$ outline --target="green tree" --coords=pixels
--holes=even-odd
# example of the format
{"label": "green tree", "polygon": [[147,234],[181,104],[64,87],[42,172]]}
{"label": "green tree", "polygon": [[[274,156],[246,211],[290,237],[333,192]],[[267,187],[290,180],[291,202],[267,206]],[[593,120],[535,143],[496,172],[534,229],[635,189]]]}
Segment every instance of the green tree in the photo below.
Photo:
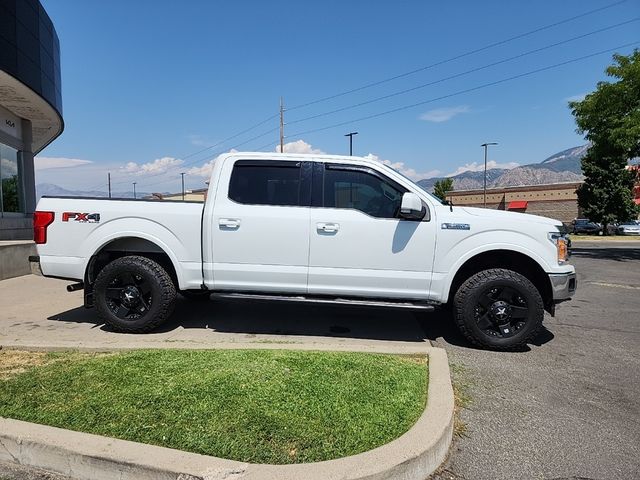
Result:
{"label": "green tree", "polygon": [[636,50],[629,56],[616,54],[612,57],[615,62],[606,69],[606,74],[616,80],[612,82],[599,82],[595,91],[589,94],[582,100],[568,103],[576,120],[578,134],[583,134],[591,145],[582,160],[582,169],[586,180],[578,191],[578,202],[586,217],[606,225],[615,221],[626,221],[638,216],[638,208],[633,201],[633,187],[636,177],[636,173],[626,168],[629,160],[640,155],[640,51]]}
{"label": "green tree", "polygon": [[448,192],[453,190],[453,178],[444,178],[446,179],[439,180],[434,183],[434,195],[444,201]]}
{"label": "green tree", "polygon": [[18,194],[17,183],[17,175],[12,176],[7,178],[2,178],[2,204],[4,212],[18,212],[19,210]]}

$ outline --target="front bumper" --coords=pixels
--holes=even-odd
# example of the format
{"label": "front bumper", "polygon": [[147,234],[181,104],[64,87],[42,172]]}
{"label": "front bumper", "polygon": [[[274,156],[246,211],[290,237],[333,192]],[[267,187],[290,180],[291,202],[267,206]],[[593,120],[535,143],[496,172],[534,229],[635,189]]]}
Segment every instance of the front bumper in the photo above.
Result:
{"label": "front bumper", "polygon": [[35,275],[43,276],[43,274],[40,263],[40,257],[38,256],[29,256],[28,260],[30,265],[31,273]]}
{"label": "front bumper", "polygon": [[549,274],[549,277],[552,289],[552,294],[554,302],[566,300],[572,297],[576,291],[577,281],[575,272],[570,273],[560,274]]}

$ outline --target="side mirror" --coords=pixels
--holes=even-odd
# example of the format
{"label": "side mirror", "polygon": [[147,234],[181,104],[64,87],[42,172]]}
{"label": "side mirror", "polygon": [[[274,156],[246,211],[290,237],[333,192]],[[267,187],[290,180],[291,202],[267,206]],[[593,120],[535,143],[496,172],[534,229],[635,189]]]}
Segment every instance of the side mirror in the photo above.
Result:
{"label": "side mirror", "polygon": [[426,214],[426,209],[423,205],[422,201],[418,195],[412,192],[403,193],[400,210],[400,217],[409,220],[422,220]]}

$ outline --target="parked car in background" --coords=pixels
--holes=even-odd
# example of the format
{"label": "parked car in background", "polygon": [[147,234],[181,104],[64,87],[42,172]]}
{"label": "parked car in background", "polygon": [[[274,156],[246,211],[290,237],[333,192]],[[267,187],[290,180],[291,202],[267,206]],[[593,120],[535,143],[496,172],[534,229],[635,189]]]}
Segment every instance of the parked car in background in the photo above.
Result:
{"label": "parked car in background", "polygon": [[630,221],[628,222],[623,222],[619,224],[617,231],[618,234],[623,235],[640,235],[640,222],[636,221]]}
{"label": "parked car in background", "polygon": [[600,224],[593,222],[588,219],[575,219],[572,223],[572,233],[577,234],[590,234],[595,235],[602,234],[602,227]]}

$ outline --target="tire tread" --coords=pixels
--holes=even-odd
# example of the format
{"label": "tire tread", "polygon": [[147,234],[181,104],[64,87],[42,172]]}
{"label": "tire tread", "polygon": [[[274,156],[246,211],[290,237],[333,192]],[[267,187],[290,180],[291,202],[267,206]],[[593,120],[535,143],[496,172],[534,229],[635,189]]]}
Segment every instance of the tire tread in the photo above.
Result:
{"label": "tire tread", "polygon": [[541,318],[544,314],[544,304],[541,295],[531,281],[524,276],[514,271],[502,268],[495,268],[481,271],[473,275],[464,282],[461,285],[455,294],[453,303],[454,309],[454,320],[459,330],[466,339],[476,346],[496,350],[505,351],[522,349],[536,337],[542,326],[542,319],[540,318],[530,330],[528,334],[515,343],[507,345],[498,345],[485,341],[481,338],[478,338],[468,327],[465,320],[464,309],[469,297],[475,289],[486,283],[494,281],[507,279],[519,284],[531,293],[535,303],[533,307],[543,312]]}
{"label": "tire tread", "polygon": [[94,291],[101,287],[107,280],[108,276],[113,269],[123,267],[127,267],[137,268],[141,266],[151,272],[158,282],[162,293],[156,301],[159,305],[158,310],[149,321],[140,326],[135,325],[117,324],[111,321],[110,317],[111,313],[106,305],[99,301],[95,302],[96,309],[100,318],[117,331],[124,333],[147,333],[157,328],[171,316],[175,305],[176,292],[176,288],[170,276],[163,267],[148,257],[133,255],[118,258],[107,265],[101,270],[96,279],[94,286]]}

